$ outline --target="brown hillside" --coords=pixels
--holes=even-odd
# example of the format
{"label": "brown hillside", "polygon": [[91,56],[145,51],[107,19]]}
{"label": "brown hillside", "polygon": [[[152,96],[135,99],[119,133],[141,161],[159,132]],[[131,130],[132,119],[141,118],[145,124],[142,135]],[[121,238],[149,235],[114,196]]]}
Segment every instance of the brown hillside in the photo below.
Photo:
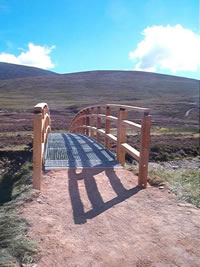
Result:
{"label": "brown hillside", "polygon": [[12,79],[19,78],[29,77],[42,76],[46,76],[59,75],[53,72],[44,70],[39,68],[31,67],[20,65],[12,64],[8,63],[0,62],[0,80]]}
{"label": "brown hillside", "polygon": [[[165,126],[169,125],[190,127],[199,125],[199,80],[159,74],[135,71],[89,71],[69,74],[51,75],[0,80],[0,108],[2,112],[7,111],[32,111],[33,106],[39,102],[48,102],[52,114],[55,118],[53,124],[57,129],[67,127],[72,117],[81,107],[93,104],[104,103],[118,103],[152,108],[153,122],[154,125]],[[31,126],[31,122],[27,121],[28,125],[28,130]],[[23,122],[22,119],[19,120],[20,126]],[[7,129],[6,124],[3,128]],[[27,67],[23,67],[29,70],[31,70]],[[21,117],[25,118],[25,114]]]}

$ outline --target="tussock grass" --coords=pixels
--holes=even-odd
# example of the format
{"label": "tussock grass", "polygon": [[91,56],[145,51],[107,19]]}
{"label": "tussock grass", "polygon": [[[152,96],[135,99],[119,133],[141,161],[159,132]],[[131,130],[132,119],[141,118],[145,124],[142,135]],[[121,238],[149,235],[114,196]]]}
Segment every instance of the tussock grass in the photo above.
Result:
{"label": "tussock grass", "polygon": [[166,181],[167,184],[170,190],[176,195],[179,200],[188,202],[200,208],[200,175],[199,170],[187,170],[183,169],[173,170],[164,170],[160,168],[161,169],[151,170],[150,169],[149,176],[152,177],[156,176],[161,178],[160,182],[161,181]]}
{"label": "tussock grass", "polygon": [[31,200],[33,192],[31,188],[31,173],[32,165],[27,162],[16,170],[16,165],[14,169],[8,169],[0,178],[0,266],[20,266],[23,264],[31,264],[34,262],[37,252],[37,248],[36,243],[28,239],[26,235],[27,231],[28,224],[25,219],[20,216],[17,212],[17,208],[25,202]]}
{"label": "tussock grass", "polygon": [[[200,208],[200,173],[198,169],[178,169],[174,170],[174,169],[167,170],[163,168],[159,167],[161,168],[149,169],[149,170],[147,179],[149,184],[156,187],[163,186],[167,188],[176,195],[176,196],[179,200],[187,202],[192,204],[199,208]],[[138,164],[134,162],[136,164],[134,165],[125,164],[127,165],[125,167],[130,171],[134,172],[134,174],[138,175]]]}

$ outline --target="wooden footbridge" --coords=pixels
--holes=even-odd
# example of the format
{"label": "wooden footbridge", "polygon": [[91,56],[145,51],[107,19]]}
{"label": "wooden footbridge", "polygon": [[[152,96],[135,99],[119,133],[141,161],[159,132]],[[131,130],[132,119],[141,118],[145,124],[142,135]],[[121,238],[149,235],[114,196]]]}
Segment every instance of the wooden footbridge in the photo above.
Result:
{"label": "wooden footbridge", "polygon": [[[34,108],[34,128],[33,151],[33,187],[40,190],[41,189],[42,171],[45,170],[69,168],[113,168],[122,167],[125,162],[125,154],[128,153],[139,162],[138,186],[146,187],[147,183],[147,177],[149,153],[151,120],[150,109],[124,105],[111,104],[92,106],[80,110],[73,119],[68,133],[51,133],[51,127],[50,112],[46,103],[39,103]],[[127,143],[126,134],[127,136],[127,127],[140,133],[140,151],[137,150]],[[128,120],[128,111],[137,112],[141,113],[141,124]],[[116,153],[110,152],[111,143],[116,143]],[[116,126],[113,134],[111,124]],[[116,112],[117,116],[113,116],[112,112]]]}

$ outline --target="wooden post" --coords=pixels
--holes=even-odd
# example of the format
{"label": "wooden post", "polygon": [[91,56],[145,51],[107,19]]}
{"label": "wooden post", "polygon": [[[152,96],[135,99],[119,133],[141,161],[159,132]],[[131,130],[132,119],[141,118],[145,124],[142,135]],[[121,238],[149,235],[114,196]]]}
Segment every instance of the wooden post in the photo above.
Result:
{"label": "wooden post", "polygon": [[[101,117],[97,117],[97,129],[101,129],[102,125],[101,121]],[[101,137],[100,133],[97,132],[96,134],[96,138],[99,143],[101,141]],[[101,107],[98,107],[97,110],[97,114],[101,114]]]}
{"label": "wooden post", "polygon": [[121,126],[121,121],[127,119],[127,110],[123,109],[125,108],[120,108],[118,115],[117,133],[117,160],[121,163],[119,164],[124,165],[125,163],[125,151],[121,146],[122,143],[126,143],[126,127],[122,125]]}
{"label": "wooden post", "polygon": [[140,151],[139,168],[138,185],[140,186],[144,186],[145,189],[147,185],[148,164],[149,157],[150,143],[150,136],[151,120],[152,116],[147,113],[144,113],[144,115],[142,119],[142,123],[140,141]]}
{"label": "wooden post", "polygon": [[41,188],[42,170],[42,118],[43,114],[37,111],[34,111],[34,130],[33,149],[33,188],[40,190]]}
{"label": "wooden post", "polygon": [[[94,107],[92,107],[91,110],[90,114],[92,115],[90,118],[90,126],[94,127],[94,115],[93,117],[94,113]],[[93,138],[94,138],[94,131],[92,128],[90,131],[90,137]]]}
{"label": "wooden post", "polygon": [[[105,122],[105,134],[109,134],[110,132],[110,120],[106,119]],[[110,149],[110,139],[109,141],[108,137],[105,136],[104,146],[108,149]],[[111,114],[111,110],[109,106],[107,106],[106,109],[106,116],[110,116]]]}

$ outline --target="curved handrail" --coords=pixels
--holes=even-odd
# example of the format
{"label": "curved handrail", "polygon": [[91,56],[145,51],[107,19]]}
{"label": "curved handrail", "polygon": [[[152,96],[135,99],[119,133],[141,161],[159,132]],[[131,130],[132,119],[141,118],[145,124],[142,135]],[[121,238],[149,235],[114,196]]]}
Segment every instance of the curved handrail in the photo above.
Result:
{"label": "curved handrail", "polygon": [[[70,126],[70,132],[76,132],[88,135],[93,138],[96,138],[99,143],[101,140],[101,136],[104,135],[104,144],[106,148],[110,149],[110,141],[117,143],[116,149],[117,159],[123,166],[125,162],[125,152],[126,152],[135,158],[139,163],[139,176],[138,185],[146,187],[147,183],[148,160],[149,158],[150,137],[151,117],[150,113],[152,109],[146,108],[116,104],[105,104],[103,105],[96,105],[87,107],[80,110],[74,117]],[[140,133],[140,152],[126,142],[126,129],[127,127],[132,129]],[[136,123],[131,121],[127,119],[128,110],[135,111],[142,113],[141,124]],[[117,136],[110,133],[110,127],[111,121],[116,123],[117,129]],[[111,108],[118,109],[118,116],[116,117],[111,115]],[[103,129],[102,124],[102,120],[104,120],[105,130]],[[101,113],[103,108],[105,108],[105,114]]]}
{"label": "curved handrail", "polygon": [[104,108],[108,107],[117,108],[123,108],[127,110],[130,110],[145,113],[143,112],[150,113],[152,110],[148,108],[146,108],[138,107],[134,106],[118,104],[103,104],[99,105],[95,105],[86,107],[82,109],[76,114],[72,120],[72,123],[76,117],[79,116],[80,113],[92,108],[99,108],[97,107]]}
{"label": "curved handrail", "polygon": [[44,161],[44,156],[48,134],[50,133],[51,129],[51,124],[50,115],[48,107],[49,106],[45,103],[38,103],[34,108],[34,128],[33,149],[33,187],[37,189],[40,189],[41,185],[42,169],[42,164]]}

